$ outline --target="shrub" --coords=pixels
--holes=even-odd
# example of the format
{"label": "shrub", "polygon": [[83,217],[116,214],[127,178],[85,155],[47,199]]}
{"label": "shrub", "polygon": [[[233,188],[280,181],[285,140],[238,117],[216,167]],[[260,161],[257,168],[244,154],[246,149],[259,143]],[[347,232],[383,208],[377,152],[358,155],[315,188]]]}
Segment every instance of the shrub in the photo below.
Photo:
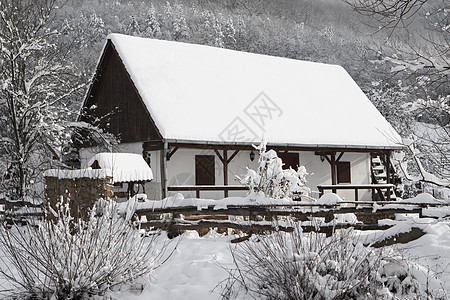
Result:
{"label": "shrub", "polygon": [[389,269],[393,262],[399,262],[404,265],[409,263],[405,260],[399,260],[393,257],[386,257],[380,250],[364,246],[357,235],[352,229],[335,231],[331,237],[327,237],[323,234],[313,232],[307,234],[303,233],[300,225],[295,222],[293,233],[277,232],[267,236],[258,236],[248,241],[236,245],[231,251],[234,267],[228,270],[229,276],[223,287],[222,294],[222,299],[232,299],[245,292],[251,299],[400,299],[418,299],[432,295],[426,291],[420,291],[417,277],[413,274],[404,274],[403,270],[396,272]]}
{"label": "shrub", "polygon": [[0,259],[2,263],[0,273],[12,289],[2,291],[5,296],[26,299],[36,298],[43,299],[81,299],[90,295],[101,295],[113,286],[131,281],[152,271],[157,265],[164,253],[164,247],[157,247],[159,233],[143,236],[133,227],[131,223],[117,214],[115,203],[100,200],[91,211],[86,221],[72,219],[68,203],[58,203],[56,210],[48,210],[53,216],[42,221],[34,221],[24,227],[14,226],[9,230],[4,224],[0,229],[0,247],[4,254]]}
{"label": "shrub", "polygon": [[270,150],[266,151],[266,143],[262,142],[258,147],[254,147],[259,151],[259,165],[257,171],[247,169],[247,174],[242,177],[238,177],[241,183],[247,185],[249,188],[250,192],[257,195],[262,193],[267,197],[275,199],[280,199],[288,197],[292,197],[294,193],[301,193],[305,191],[306,178],[307,174],[306,170],[304,166],[300,166],[297,171],[291,168],[287,169],[283,169],[283,163],[274,150]]}

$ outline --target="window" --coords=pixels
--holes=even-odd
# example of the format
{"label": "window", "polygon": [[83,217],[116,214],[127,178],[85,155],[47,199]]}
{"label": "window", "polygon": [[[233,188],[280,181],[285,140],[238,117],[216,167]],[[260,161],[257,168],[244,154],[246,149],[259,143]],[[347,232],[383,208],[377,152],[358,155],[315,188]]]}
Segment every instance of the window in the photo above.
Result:
{"label": "window", "polygon": [[282,160],[284,164],[283,167],[283,169],[289,169],[290,167],[296,171],[299,166],[299,154],[297,153],[279,153],[279,156]]}
{"label": "window", "polygon": [[196,185],[215,185],[215,155],[195,155],[195,177]]}
{"label": "window", "polygon": [[351,173],[350,162],[338,162],[336,163],[337,169],[337,182],[338,184],[345,183],[351,183]]}

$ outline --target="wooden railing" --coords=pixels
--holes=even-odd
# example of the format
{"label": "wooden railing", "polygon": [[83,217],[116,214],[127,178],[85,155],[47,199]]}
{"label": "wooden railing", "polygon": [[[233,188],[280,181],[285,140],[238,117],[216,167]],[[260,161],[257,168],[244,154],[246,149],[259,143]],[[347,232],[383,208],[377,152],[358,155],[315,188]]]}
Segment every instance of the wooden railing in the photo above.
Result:
{"label": "wooden railing", "polygon": [[323,195],[325,190],[331,190],[334,194],[338,190],[354,190],[355,196],[355,201],[358,201],[359,198],[358,191],[362,189],[370,190],[374,191],[375,190],[379,192],[379,194],[382,194],[382,189],[387,189],[387,195],[386,200],[389,201],[391,200],[390,194],[395,192],[394,191],[395,186],[392,184],[356,184],[358,185],[350,184],[340,184],[336,185],[321,185],[317,186],[321,196]]}
{"label": "wooden railing", "polygon": [[200,198],[200,191],[223,191],[224,193],[228,191],[244,191],[248,190],[248,187],[241,185],[186,185],[182,186],[170,186],[168,187],[168,191],[180,192],[185,191],[195,191],[196,193],[196,198]]}

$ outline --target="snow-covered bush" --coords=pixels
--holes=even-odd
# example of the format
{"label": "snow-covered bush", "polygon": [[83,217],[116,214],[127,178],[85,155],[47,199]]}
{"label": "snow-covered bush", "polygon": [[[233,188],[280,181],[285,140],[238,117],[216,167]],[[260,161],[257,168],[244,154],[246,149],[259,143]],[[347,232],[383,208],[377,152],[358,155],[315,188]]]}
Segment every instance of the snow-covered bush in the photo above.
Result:
{"label": "snow-covered bush", "polygon": [[2,286],[2,295],[15,298],[42,299],[80,299],[90,295],[102,295],[110,288],[133,280],[147,274],[157,267],[164,253],[164,247],[158,246],[157,240],[163,238],[157,233],[146,236],[141,234],[131,223],[117,214],[115,202],[100,200],[91,211],[86,221],[74,219],[70,214],[70,208],[68,203],[59,202],[56,210],[50,209],[47,218],[42,221],[35,221],[26,226],[14,226],[10,228],[4,225],[0,227],[0,248],[2,252],[0,256],[0,278],[7,284]]}
{"label": "snow-covered bush", "polygon": [[325,234],[313,232],[304,234],[299,223],[293,223],[294,230],[292,233],[278,232],[265,236],[257,236],[230,249],[235,267],[228,269],[229,276],[222,288],[222,299],[233,299],[244,293],[251,299],[403,299],[446,299],[437,294],[432,289],[422,288],[421,283],[426,274],[409,262],[395,253],[387,254],[382,250],[364,246],[358,234],[352,229],[334,231],[333,235],[327,238]]}
{"label": "snow-covered bush", "polygon": [[380,263],[380,255],[377,251],[365,247],[356,241],[353,230],[342,230],[327,238],[324,234],[314,233],[304,234],[299,224],[293,224],[295,229],[293,233],[277,232],[267,236],[260,236],[253,240],[239,244],[231,250],[235,265],[235,269],[229,271],[228,281],[222,293],[223,299],[232,299],[236,293],[246,291],[251,298],[258,299],[363,299],[368,295],[375,295],[377,288],[376,282],[377,270]]}
{"label": "snow-covered bush", "polygon": [[259,164],[257,170],[247,169],[247,174],[242,177],[238,177],[241,183],[249,187],[250,192],[256,195],[262,193],[267,197],[275,199],[280,199],[288,197],[292,197],[294,193],[301,193],[305,191],[306,176],[308,175],[304,166],[300,166],[297,171],[291,168],[287,169],[283,169],[283,164],[282,159],[278,157],[277,153],[273,150],[266,151],[266,143],[263,141],[259,146],[255,147],[259,152]]}

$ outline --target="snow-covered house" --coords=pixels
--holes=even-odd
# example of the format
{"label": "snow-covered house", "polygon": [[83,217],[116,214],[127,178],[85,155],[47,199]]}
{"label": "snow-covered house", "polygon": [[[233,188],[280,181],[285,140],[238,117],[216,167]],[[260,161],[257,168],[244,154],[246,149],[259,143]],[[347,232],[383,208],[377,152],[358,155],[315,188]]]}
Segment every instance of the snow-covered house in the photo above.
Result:
{"label": "snow-covered house", "polygon": [[[378,184],[389,184],[391,168],[389,159],[392,151],[401,148],[399,135],[372,104],[345,70],[341,66],[309,62],[229,50],[200,45],[111,34],[107,39],[96,73],[84,103],[80,121],[99,122],[100,127],[120,137],[121,141],[116,150],[141,154],[151,167],[155,177],[146,190],[149,197],[158,199],[177,192],[214,198],[243,194],[242,188],[234,178],[246,172],[246,167],[256,169],[258,157],[251,144],[259,144],[264,137],[269,147],[276,150],[285,163],[285,167],[304,165],[310,174],[308,181],[312,190],[335,191],[347,199],[371,199]],[[82,166],[86,167],[98,148],[85,148],[80,151]]]}

